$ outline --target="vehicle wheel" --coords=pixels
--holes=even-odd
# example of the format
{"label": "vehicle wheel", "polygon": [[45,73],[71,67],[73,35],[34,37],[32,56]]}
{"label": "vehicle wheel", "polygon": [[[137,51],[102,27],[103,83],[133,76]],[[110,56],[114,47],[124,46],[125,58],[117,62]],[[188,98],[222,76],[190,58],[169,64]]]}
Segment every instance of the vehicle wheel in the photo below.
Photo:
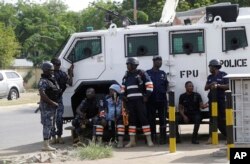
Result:
{"label": "vehicle wheel", "polygon": [[13,100],[18,98],[19,96],[19,94],[17,90],[18,89],[12,88],[9,93],[8,100]]}

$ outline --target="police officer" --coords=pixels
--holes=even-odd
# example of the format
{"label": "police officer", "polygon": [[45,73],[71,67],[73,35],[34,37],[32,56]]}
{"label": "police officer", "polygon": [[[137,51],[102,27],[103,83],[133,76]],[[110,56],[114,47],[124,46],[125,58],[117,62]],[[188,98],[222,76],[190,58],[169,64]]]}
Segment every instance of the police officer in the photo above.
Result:
{"label": "police officer", "polygon": [[156,113],[157,111],[158,115],[160,123],[160,144],[166,144],[167,139],[166,132],[166,120],[167,100],[166,94],[167,92],[168,86],[167,73],[160,69],[162,65],[162,60],[161,56],[154,56],[153,59],[153,68],[149,70],[146,71],[150,77],[154,85],[154,89],[148,100],[147,104],[148,116],[150,124],[151,131],[151,135],[154,142],[156,138]]}
{"label": "police officer", "polygon": [[[51,143],[53,144],[58,143],[63,144],[64,142],[62,138],[61,138],[63,131],[63,118],[64,108],[63,104],[62,95],[65,90],[67,86],[67,84],[71,86],[72,86],[73,67],[73,65],[68,69],[68,73],[67,75],[64,71],[60,70],[61,62],[59,59],[55,58],[54,57],[51,61],[51,62],[54,66],[54,75],[57,82],[62,92],[62,93],[59,98],[58,103],[59,104],[58,108],[56,112],[56,127],[53,127],[52,134],[52,138]],[[56,138],[56,134],[57,136],[59,138]],[[57,127],[57,132],[56,130]]]}
{"label": "police officer", "polygon": [[54,77],[53,76],[53,68],[54,70],[53,64],[49,62],[46,62],[42,64],[42,68],[43,74],[41,74],[41,78],[39,82],[38,86],[40,97],[40,107],[39,107],[41,111],[41,122],[43,126],[43,134],[44,142],[42,150],[45,151],[53,151],[56,149],[49,145],[49,139],[51,138],[51,134],[53,126],[53,122],[55,113],[59,105],[58,104],[58,98],[60,94],[61,94],[60,89]]}
{"label": "police officer", "polygon": [[[225,90],[228,90],[229,88],[229,80],[226,78],[222,78],[228,74],[220,70],[221,68],[221,64],[219,60],[218,59],[214,59],[209,62],[209,69],[211,74],[207,77],[207,81],[205,87],[205,91],[210,90],[209,95],[208,93],[209,105],[210,114],[211,116],[212,99],[212,95],[211,90],[216,90],[217,99],[218,105],[218,128],[223,135],[226,136],[226,131],[225,112]],[[208,141],[209,144],[211,141],[211,136]],[[211,134],[211,127],[210,129],[210,136]]]}
{"label": "police officer", "polygon": [[[191,81],[187,81],[185,84],[185,86],[186,92],[180,95],[179,100],[179,108],[180,118],[178,121],[186,123],[190,123],[190,122],[194,123],[194,125],[191,143],[195,144],[199,144],[198,137],[198,133],[200,125],[201,119],[201,113],[200,109],[203,109],[207,107],[209,105],[207,104],[203,104],[203,102],[200,94],[196,92],[192,91],[194,87],[192,82]],[[179,134],[177,129],[178,136],[179,138]]]}
{"label": "police officer", "polygon": [[[82,101],[78,107],[77,106],[76,113],[77,113],[75,118],[72,122],[72,125],[75,127],[76,133],[78,136],[80,141],[78,145],[80,145],[83,141],[83,137],[87,137],[90,139],[97,134],[96,133],[96,132],[92,130],[96,130],[93,126],[98,124],[97,122],[99,118],[98,119],[99,112],[103,110],[103,100],[99,100],[99,102],[96,97],[95,90],[92,88],[88,88],[86,91],[86,98],[83,100]],[[97,129],[97,130],[99,133],[103,133],[103,128],[102,128]]]}
{"label": "police officer", "polygon": [[[109,88],[109,96],[108,94],[105,98],[104,105],[105,106],[104,110],[100,112],[99,117],[105,121],[104,125],[107,127],[104,126],[105,132],[111,133],[111,138],[112,140],[116,140],[117,137],[115,136],[118,136],[118,140],[117,145],[118,148],[122,148],[123,146],[123,139],[125,132],[125,126],[123,125],[122,110],[122,99],[120,93],[121,95],[121,89],[120,85],[116,84],[112,84]],[[97,126],[101,126],[103,125],[103,121],[99,121],[99,125],[98,123]],[[98,133],[97,135],[98,137],[102,137],[103,133]],[[110,142],[110,137],[109,140]]]}
{"label": "police officer", "polygon": [[148,146],[153,146],[153,144],[151,138],[151,134],[150,127],[148,122],[147,113],[145,105],[145,103],[152,92],[153,90],[153,84],[150,78],[147,73],[137,68],[139,64],[139,62],[137,58],[129,57],[126,62],[127,66],[127,71],[123,79],[122,84],[122,88],[121,92],[123,95],[126,102],[127,109],[129,113],[129,130],[130,140],[128,144],[124,147],[132,147],[136,145],[135,141],[136,129],[136,125],[138,119],[141,125],[142,125],[142,129],[144,134],[146,137]]}

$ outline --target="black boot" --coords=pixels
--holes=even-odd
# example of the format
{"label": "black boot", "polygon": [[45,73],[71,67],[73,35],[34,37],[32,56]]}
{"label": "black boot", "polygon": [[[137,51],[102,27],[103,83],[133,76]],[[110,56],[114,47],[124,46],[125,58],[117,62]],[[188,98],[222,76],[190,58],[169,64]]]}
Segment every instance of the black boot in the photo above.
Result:
{"label": "black boot", "polygon": [[198,137],[198,132],[200,124],[195,124],[194,127],[193,132],[192,139],[191,143],[192,141],[192,144],[199,144]]}
{"label": "black boot", "polygon": [[167,142],[166,128],[165,127],[161,127],[160,130],[160,142],[158,143],[162,144],[166,144]]}
{"label": "black boot", "polygon": [[199,134],[195,133],[197,134],[193,133],[191,142],[193,143],[191,144],[199,144],[199,142],[197,138],[197,135]]}

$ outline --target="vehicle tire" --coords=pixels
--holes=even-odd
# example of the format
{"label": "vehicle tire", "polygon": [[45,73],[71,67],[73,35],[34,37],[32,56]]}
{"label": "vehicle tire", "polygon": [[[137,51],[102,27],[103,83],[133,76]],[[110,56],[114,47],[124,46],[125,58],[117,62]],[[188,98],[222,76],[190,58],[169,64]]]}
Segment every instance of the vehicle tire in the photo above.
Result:
{"label": "vehicle tire", "polygon": [[19,98],[19,94],[17,89],[13,88],[9,91],[8,100],[13,100]]}

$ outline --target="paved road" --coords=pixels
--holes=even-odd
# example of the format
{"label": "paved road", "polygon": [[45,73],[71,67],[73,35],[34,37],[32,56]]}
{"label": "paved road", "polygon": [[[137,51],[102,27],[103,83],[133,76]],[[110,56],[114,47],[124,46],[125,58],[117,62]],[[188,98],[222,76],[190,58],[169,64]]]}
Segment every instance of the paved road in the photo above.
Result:
{"label": "paved road", "polygon": [[[37,108],[37,104],[25,104],[27,105],[8,106],[0,107],[0,130],[0,154],[1,156],[1,151],[8,152],[12,152],[12,150],[14,155],[15,150],[22,146],[23,145],[30,145],[30,147],[27,146],[26,148],[32,148],[31,151],[34,150],[40,150],[41,146],[42,136],[42,126],[40,123],[40,113],[34,113],[35,109]],[[71,134],[67,131],[65,131],[65,135],[63,136],[67,136]]]}
{"label": "paved road", "polygon": [[[206,139],[207,139],[208,127],[207,125],[201,125],[200,134],[201,132],[200,139],[201,143],[197,145],[190,144],[191,135],[193,126],[188,125],[184,125],[180,127],[181,131],[183,142],[182,144],[177,144],[177,149],[176,153],[169,153],[168,145],[155,145],[154,147],[150,148],[145,145],[144,141],[137,141],[138,145],[134,148],[124,149],[115,149],[113,158],[97,160],[98,161],[84,161],[84,163],[100,163],[104,164],[115,163],[126,164],[131,163],[131,164],[135,163],[136,164],[140,163],[144,164],[149,163],[188,163],[228,163],[227,157],[222,157],[216,158],[211,156],[212,153],[216,151],[221,147],[225,147],[225,141],[221,141],[219,146],[205,145]],[[29,105],[6,107],[0,107],[0,158],[1,160],[1,156],[10,156],[38,152],[41,150],[42,140],[42,127],[40,123],[40,113],[35,114],[34,111],[38,105],[34,104],[27,104]],[[71,146],[72,141],[70,137],[70,132],[65,130],[64,134],[66,143],[63,147]],[[77,163],[79,162],[73,161],[67,163]]]}

